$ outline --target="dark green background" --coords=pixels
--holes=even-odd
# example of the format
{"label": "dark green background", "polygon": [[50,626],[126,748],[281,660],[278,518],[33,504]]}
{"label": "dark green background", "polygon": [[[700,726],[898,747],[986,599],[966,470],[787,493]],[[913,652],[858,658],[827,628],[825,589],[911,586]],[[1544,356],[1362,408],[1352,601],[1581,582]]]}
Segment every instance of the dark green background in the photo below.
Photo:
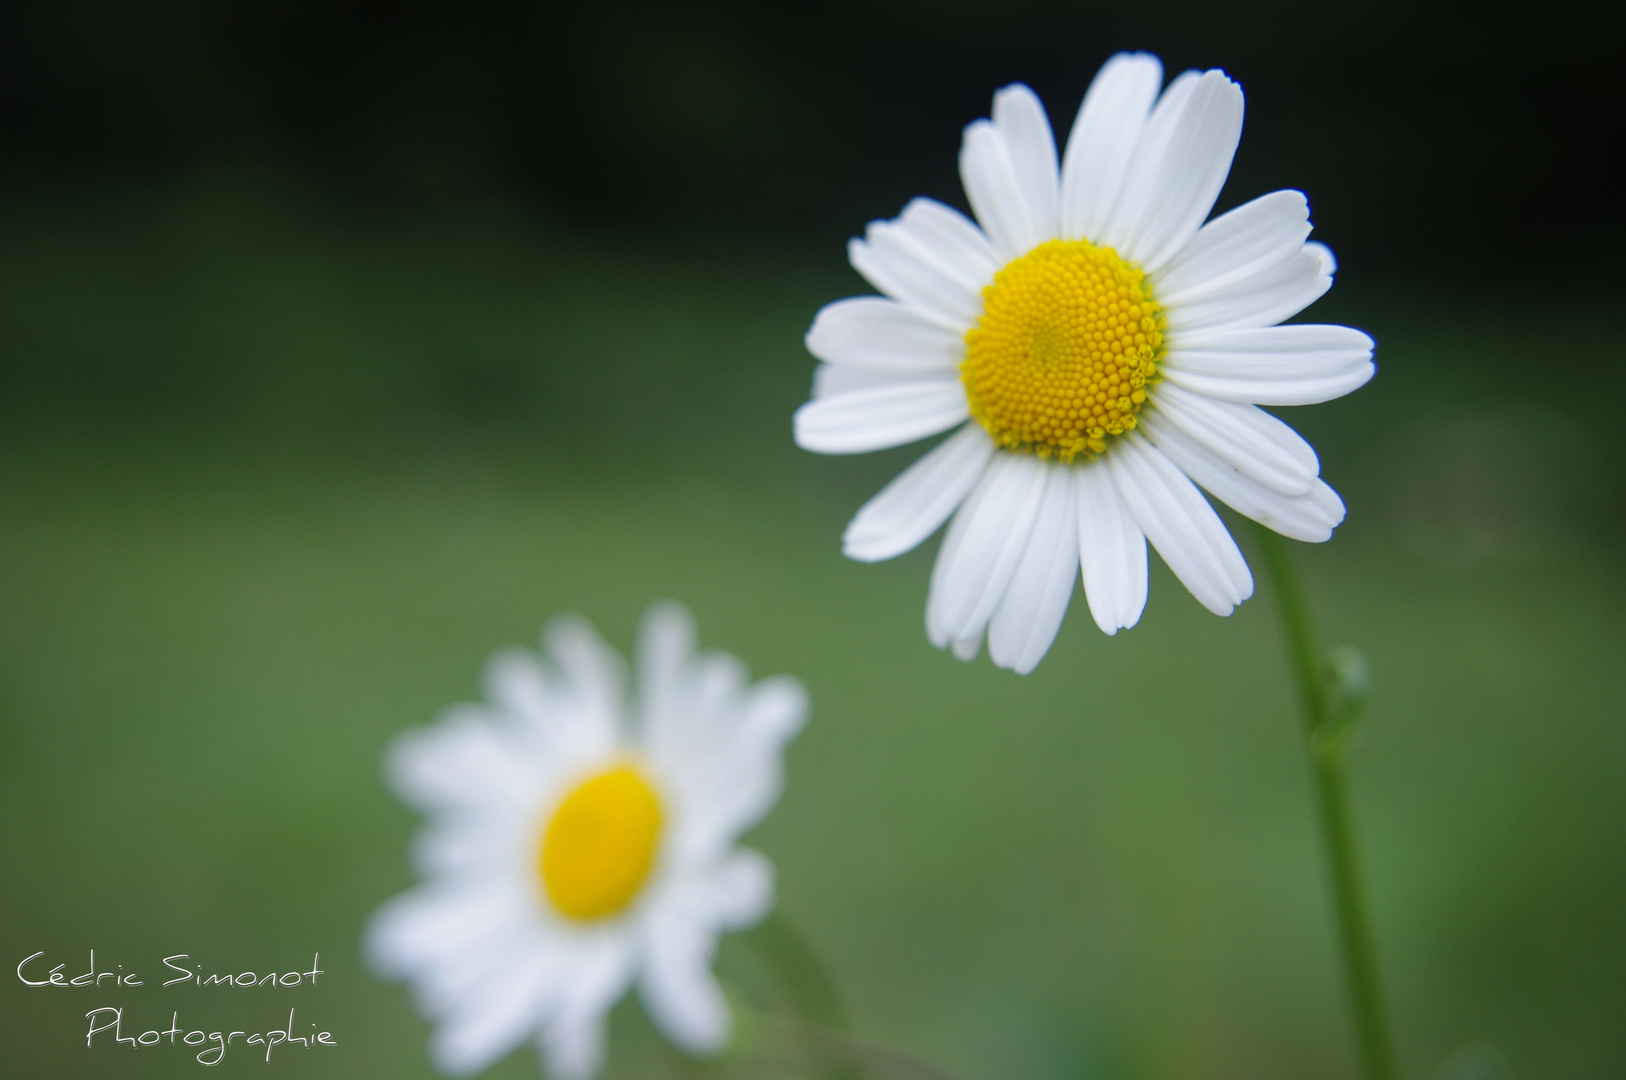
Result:
{"label": "dark green background", "polygon": [[[9,1077],[194,1076],[182,1051],[85,1050],[83,1013],[114,994],[26,989],[8,968],[37,949],[83,971],[89,950],[150,980],[124,1000],[133,1015],[266,1027],[288,1003],[336,1034],[337,1049],[228,1059],[224,1075],[428,1077],[423,1028],[401,992],[364,974],[357,941],[367,913],[406,884],[412,817],[382,790],[378,752],[393,734],[477,693],[480,663],[563,610],[583,612],[623,649],[646,602],[670,595],[692,606],[705,642],[808,682],[815,717],[791,750],[786,798],[751,839],[778,864],[783,911],[826,959],[860,1031],[976,1080],[1353,1077],[1297,728],[1267,594],[1216,620],[1157,563],[1142,625],[1104,639],[1078,597],[1050,657],[1026,680],[931,650],[921,625],[932,548],[879,567],[840,558],[844,520],[919,448],[841,460],[797,452],[788,431],[812,368],[799,340],[818,305],[864,288],[844,264],[842,241],[918,192],[960,202],[952,167],[960,130],[1007,80],[1030,80],[1064,130],[1098,62],[1122,46],[1233,71],[1249,94],[1249,122],[1225,206],[1278,186],[1302,186],[1343,267],[1339,286],[1308,317],[1362,326],[1378,339],[1379,378],[1345,401],[1285,414],[1314,441],[1351,514],[1331,545],[1299,550],[1326,639],[1364,647],[1376,677],[1354,782],[1407,1077],[1614,1077],[1626,1072],[1625,478],[1616,441],[1622,391],[1618,183],[1604,166],[1619,112],[1611,64],[1618,14],[1427,6],[907,4],[820,7],[600,5],[559,16],[533,4],[11,4],[0,22],[0,907],[0,1072]],[[301,969],[318,950],[329,975],[300,992],[161,990],[161,956],[185,951],[209,970]],[[616,1013],[612,1075],[682,1074],[633,1006]],[[536,1075],[522,1052],[490,1075]]]}

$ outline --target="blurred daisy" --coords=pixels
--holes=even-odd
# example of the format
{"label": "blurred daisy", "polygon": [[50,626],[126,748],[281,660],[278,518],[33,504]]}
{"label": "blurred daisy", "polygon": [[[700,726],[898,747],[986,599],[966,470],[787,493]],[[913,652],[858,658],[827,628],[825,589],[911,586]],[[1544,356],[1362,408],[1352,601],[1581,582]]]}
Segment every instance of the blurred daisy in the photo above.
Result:
{"label": "blurred daisy", "polygon": [[546,632],[547,661],[523,651],[496,655],[485,676],[488,704],[454,708],[436,726],[403,734],[386,756],[387,777],[401,797],[431,816],[414,852],[426,882],[382,907],[368,928],[367,953],[382,974],[411,981],[423,1013],[437,1024],[429,1048],[438,1067],[454,1075],[475,1073],[534,1036],[550,1076],[578,1080],[595,1074],[604,1054],[606,1013],[635,981],[656,1024],[680,1047],[698,1055],[720,1050],[728,1038],[730,1013],[709,966],[720,932],[757,922],[772,907],[773,869],[763,856],[734,842],[773,805],[782,785],[781,752],[807,716],[807,701],[800,683],[783,677],[750,684],[742,663],[725,653],[696,654],[693,622],[682,607],[658,604],[646,614],[640,630],[637,698],[626,701],[624,662],[580,619],[559,620]]}
{"label": "blurred daisy", "polygon": [[1144,53],[1110,59],[1090,85],[1060,163],[1044,108],[1028,87],[1014,84],[995,95],[992,117],[967,127],[958,164],[977,224],[941,203],[916,198],[896,220],[873,223],[849,248],[850,263],[885,296],[844,299],[821,309],[805,341],[819,361],[812,397],[794,417],[797,444],[822,453],[859,453],[903,444],[959,428],[865,504],[844,533],[845,554],[868,562],[910,551],[953,515],[933,572],[925,620],[930,641],[970,660],[986,635],[993,662],[1026,673],[1043,658],[1061,622],[1080,568],[1091,614],[1108,635],[1137,622],[1147,597],[1147,539],[1201,604],[1224,616],[1252,593],[1252,577],[1234,541],[1196,484],[1239,512],[1297,540],[1325,541],[1345,514],[1341,500],[1321,479],[1314,449],[1258,405],[1305,405],[1345,395],[1372,377],[1371,340],[1355,329],[1322,325],[1277,326],[1327,291],[1336,265],[1328,248],[1309,242],[1308,202],[1295,190],[1265,195],[1203,224],[1226,178],[1243,123],[1243,92],[1220,71],[1183,73],[1161,91],[1161,63]]}

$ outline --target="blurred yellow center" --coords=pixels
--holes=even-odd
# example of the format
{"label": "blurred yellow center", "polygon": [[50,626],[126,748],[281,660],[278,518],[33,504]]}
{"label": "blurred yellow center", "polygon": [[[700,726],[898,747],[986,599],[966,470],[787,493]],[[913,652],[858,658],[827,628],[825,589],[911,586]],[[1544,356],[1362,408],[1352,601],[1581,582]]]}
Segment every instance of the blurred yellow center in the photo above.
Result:
{"label": "blurred yellow center", "polygon": [[1112,248],[1098,248],[1086,241],[1051,240],[1006,265],[983,291],[985,314],[966,334],[967,353],[960,369],[972,414],[1000,446],[1070,463],[1078,455],[1104,453],[1107,438],[1133,429],[1161,355],[1164,318],[1140,270],[1124,262]]}
{"label": "blurred yellow center", "polygon": [[638,894],[654,865],[663,819],[661,804],[647,780],[632,766],[621,765],[591,777],[572,790],[555,811],[545,830],[540,853],[540,873],[548,895],[558,911],[575,920],[589,921],[613,915],[624,909]]}

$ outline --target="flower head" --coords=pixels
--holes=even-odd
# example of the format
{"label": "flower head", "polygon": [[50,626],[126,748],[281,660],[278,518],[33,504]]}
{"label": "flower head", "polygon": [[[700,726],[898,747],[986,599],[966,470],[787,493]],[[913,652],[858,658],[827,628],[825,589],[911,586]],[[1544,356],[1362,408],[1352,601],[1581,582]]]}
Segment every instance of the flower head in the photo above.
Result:
{"label": "flower head", "polygon": [[523,652],[498,654],[486,670],[487,704],[454,708],[437,725],[400,736],[386,757],[387,778],[401,797],[431,817],[414,850],[425,882],[382,907],[369,926],[367,952],[382,974],[411,981],[422,1011],[437,1024],[430,1047],[437,1066],[453,1074],[474,1074],[527,1038],[535,1037],[550,1075],[566,1080],[590,1077],[603,1059],[606,1012],[635,981],[656,1024],[679,1046],[695,1054],[717,1051],[727,1039],[731,1016],[709,966],[720,931],[757,922],[772,906],[772,868],[765,858],[735,841],[774,804],[782,785],[781,752],[804,722],[808,703],[799,682],[782,677],[750,684],[742,664],[728,654],[696,654],[692,621],[684,609],[668,603],[650,608],[640,630],[636,697],[627,701],[623,661],[580,619],[557,620],[544,635],[548,660]]}
{"label": "flower head", "polygon": [[959,169],[977,223],[933,200],[915,199],[896,220],[873,223],[849,248],[851,264],[885,295],[840,300],[821,309],[806,339],[819,361],[811,399],[794,417],[798,445],[823,453],[857,453],[894,446],[959,428],[862,507],[843,536],[848,556],[874,562],[911,550],[953,516],[935,565],[925,614],[930,641],[970,660],[986,635],[993,662],[1026,673],[1043,657],[1059,628],[1080,569],[1091,614],[1108,635],[1138,622],[1147,594],[1147,540],[1204,607],[1224,616],[1252,593],[1252,577],[1236,545],[1197,485],[1235,510],[1295,539],[1324,542],[1344,516],[1343,502],[1322,480],[1314,449],[1260,406],[1313,404],[1349,393],[1373,375],[1371,339],[1347,326],[1279,325],[1329,289],[1335,264],[1328,248],[1310,241],[1307,199],[1295,190],[1268,194],[1208,221],[1241,135],[1243,93],[1222,71],[1185,72],[1163,89],[1161,64],[1146,54],[1120,54],[1104,64],[1085,97],[1060,162],[1044,109],[1030,89],[1016,84],[996,94],[992,116],[966,128]]}

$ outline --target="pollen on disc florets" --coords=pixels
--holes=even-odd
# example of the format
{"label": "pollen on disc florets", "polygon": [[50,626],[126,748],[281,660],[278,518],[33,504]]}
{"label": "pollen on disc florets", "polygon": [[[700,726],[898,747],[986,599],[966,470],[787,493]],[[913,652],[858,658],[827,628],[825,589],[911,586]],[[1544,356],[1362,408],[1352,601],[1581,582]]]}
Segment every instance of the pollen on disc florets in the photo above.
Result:
{"label": "pollen on disc florets", "polygon": [[1065,461],[1106,451],[1107,439],[1133,429],[1163,353],[1164,311],[1152,298],[1142,271],[1122,260],[1112,248],[1098,248],[1087,241],[1050,240],[1006,265],[983,291],[985,314],[966,334],[967,354],[959,369],[973,415],[1000,446]]}

